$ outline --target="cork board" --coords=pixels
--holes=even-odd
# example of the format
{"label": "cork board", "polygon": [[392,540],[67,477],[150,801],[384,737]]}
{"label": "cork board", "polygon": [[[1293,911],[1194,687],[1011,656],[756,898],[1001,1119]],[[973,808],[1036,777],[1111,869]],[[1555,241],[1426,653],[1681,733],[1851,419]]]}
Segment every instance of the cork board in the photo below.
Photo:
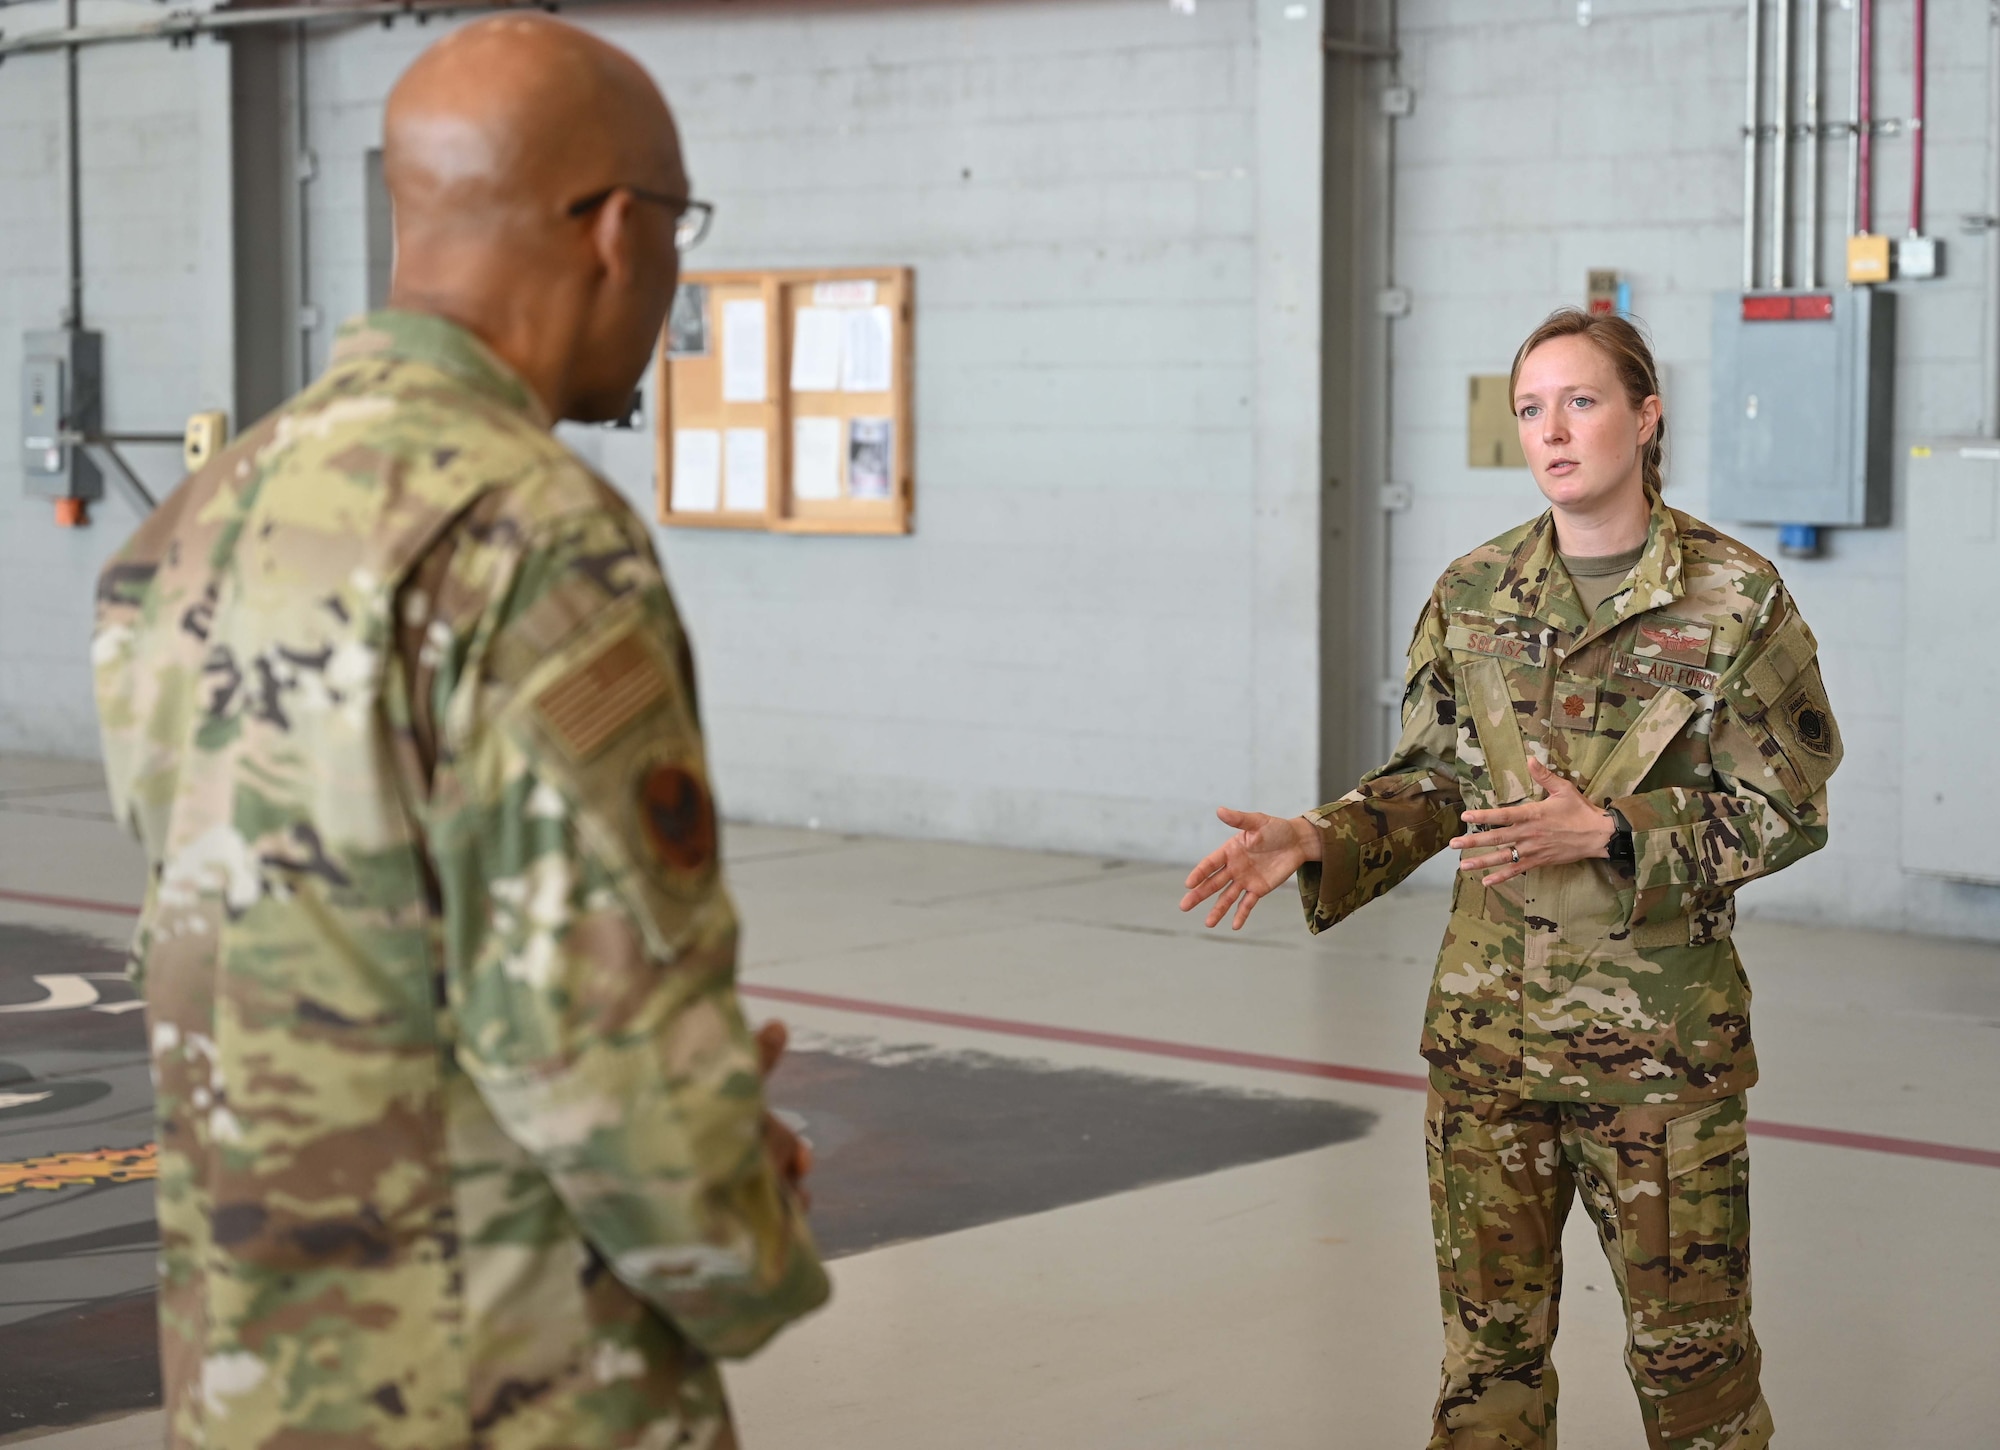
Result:
{"label": "cork board", "polygon": [[660,343],[656,444],[658,517],[668,526],[749,529],[802,534],[900,534],[912,531],[914,496],[912,399],[912,272],[906,267],[695,272],[685,275]]}

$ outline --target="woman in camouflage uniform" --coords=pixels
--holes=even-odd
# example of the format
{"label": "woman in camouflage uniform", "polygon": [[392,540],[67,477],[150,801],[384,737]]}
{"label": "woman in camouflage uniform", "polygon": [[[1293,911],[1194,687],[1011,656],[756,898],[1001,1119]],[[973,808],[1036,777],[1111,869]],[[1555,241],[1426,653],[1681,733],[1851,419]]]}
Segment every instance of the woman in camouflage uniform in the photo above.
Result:
{"label": "woman in camouflage uniform", "polygon": [[1297,873],[1310,929],[1332,926],[1448,846],[1463,852],[1421,1044],[1431,1067],[1426,1139],[1447,1351],[1430,1450],[1552,1450],[1558,1386],[1548,1358],[1557,1326],[1562,1222],[1579,1192],[1596,1223],[1627,1308],[1627,1358],[1651,1450],[1760,1450],[1772,1437],[1750,1315],[1744,1091],[1756,1080],[1747,984],[1731,940],[1736,888],[1815,851],[1827,840],[1825,783],[1842,755],[1808,629],[1771,562],[1660,500],[1664,421],[1653,359],[1641,334],[1623,318],[1556,312],[1520,346],[1511,380],[1522,446],[1550,510],[1451,564],[1430,596],[1408,653],[1402,736],[1388,762],[1340,800],[1290,819],[1222,809],[1236,834],[1190,873],[1183,910],[1212,899],[1206,922],[1242,925],[1256,901]]}

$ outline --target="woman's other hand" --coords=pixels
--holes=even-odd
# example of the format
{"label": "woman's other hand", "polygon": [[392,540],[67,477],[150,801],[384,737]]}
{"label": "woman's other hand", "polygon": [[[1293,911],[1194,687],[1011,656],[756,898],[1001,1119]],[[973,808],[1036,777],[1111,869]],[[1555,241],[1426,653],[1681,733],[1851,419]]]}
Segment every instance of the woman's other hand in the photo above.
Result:
{"label": "woman's other hand", "polygon": [[1615,823],[1611,813],[1590,803],[1576,786],[1530,757],[1529,768],[1532,779],[1544,792],[1546,798],[1520,805],[1463,812],[1465,823],[1482,828],[1450,841],[1450,847],[1483,852],[1463,859],[1459,871],[1492,871],[1481,882],[1490,887],[1535,868],[1606,858]]}

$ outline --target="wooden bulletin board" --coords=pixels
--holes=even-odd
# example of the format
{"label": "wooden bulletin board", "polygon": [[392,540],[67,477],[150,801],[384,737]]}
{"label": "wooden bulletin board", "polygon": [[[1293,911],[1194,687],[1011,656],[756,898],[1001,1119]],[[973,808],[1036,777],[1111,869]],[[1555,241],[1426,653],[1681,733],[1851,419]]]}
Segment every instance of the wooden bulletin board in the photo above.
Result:
{"label": "wooden bulletin board", "polygon": [[834,534],[902,534],[912,528],[914,493],[912,408],[912,271],[906,267],[703,272],[686,274],[661,341],[658,377],[657,502],[660,521],[671,526]]}

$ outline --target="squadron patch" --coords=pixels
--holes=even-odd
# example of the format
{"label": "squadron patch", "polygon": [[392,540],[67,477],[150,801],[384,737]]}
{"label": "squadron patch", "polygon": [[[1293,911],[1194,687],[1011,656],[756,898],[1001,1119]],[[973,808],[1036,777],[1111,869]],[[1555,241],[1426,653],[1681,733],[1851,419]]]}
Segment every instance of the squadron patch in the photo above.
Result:
{"label": "squadron patch", "polygon": [[670,684],[655,656],[634,633],[625,633],[550,685],[535,698],[536,710],[569,757],[580,762],[591,758],[647,709],[666,695]]}
{"label": "squadron patch", "polygon": [[1830,714],[1816,704],[1808,691],[1800,690],[1786,701],[1783,708],[1792,733],[1801,748],[1821,758],[1829,758],[1833,754],[1836,738]]}
{"label": "squadron patch", "polygon": [[1844,752],[1839,730],[1829,706],[1817,665],[1808,665],[1774,707],[1767,718],[1784,759],[1799,778],[1795,795],[1799,798],[1815,793],[1837,767]]}
{"label": "squadron patch", "polygon": [[655,765],[640,779],[639,810],[647,843],[658,860],[673,871],[695,873],[708,865],[715,855],[716,833],[712,799],[698,776],[682,765]]}

